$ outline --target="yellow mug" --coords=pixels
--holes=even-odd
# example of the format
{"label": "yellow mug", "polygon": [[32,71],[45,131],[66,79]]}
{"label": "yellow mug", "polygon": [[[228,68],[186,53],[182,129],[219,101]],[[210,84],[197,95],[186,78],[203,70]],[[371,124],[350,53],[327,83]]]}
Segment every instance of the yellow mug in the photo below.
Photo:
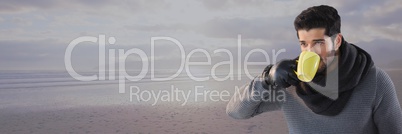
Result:
{"label": "yellow mug", "polygon": [[304,82],[308,82],[312,81],[318,69],[320,61],[320,59],[319,55],[313,52],[305,51],[304,51],[300,54],[297,66],[297,73],[295,70],[296,76],[297,74],[298,79]]}

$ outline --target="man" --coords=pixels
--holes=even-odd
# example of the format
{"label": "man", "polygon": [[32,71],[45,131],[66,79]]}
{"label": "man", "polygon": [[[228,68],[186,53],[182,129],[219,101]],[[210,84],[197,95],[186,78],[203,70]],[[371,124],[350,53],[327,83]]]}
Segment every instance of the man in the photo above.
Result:
{"label": "man", "polygon": [[[294,24],[300,44],[301,51],[309,51],[317,53],[321,59],[317,73],[311,82],[303,82],[299,80],[294,71],[297,65],[296,59],[288,60],[283,60],[273,65],[268,65],[261,75],[254,78],[255,79],[241,88],[231,99],[227,106],[226,111],[229,116],[238,119],[245,119],[253,117],[264,112],[279,110],[283,110],[289,129],[289,133],[351,133],[358,134],[385,133],[389,134],[398,133],[402,133],[402,112],[396,94],[394,85],[388,75],[382,70],[376,67],[373,62],[370,55],[362,49],[345,41],[340,31],[341,22],[337,10],[330,6],[322,5],[308,8],[300,13],[295,19]],[[279,92],[281,91],[285,93],[286,101],[275,101],[263,99],[268,97],[267,91]],[[326,89],[330,89],[330,92],[336,93],[336,97],[330,97],[325,94]]]}

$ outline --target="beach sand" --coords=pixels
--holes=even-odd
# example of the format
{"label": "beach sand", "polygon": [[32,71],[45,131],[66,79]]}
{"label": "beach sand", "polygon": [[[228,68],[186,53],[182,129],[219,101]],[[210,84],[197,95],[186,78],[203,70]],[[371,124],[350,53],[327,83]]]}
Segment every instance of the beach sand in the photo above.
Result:
{"label": "beach sand", "polygon": [[59,110],[24,113],[1,113],[1,133],[286,133],[286,126],[283,121],[283,115],[279,112],[273,112],[260,117],[247,120],[235,120],[228,117],[225,113],[225,104],[201,107],[195,106],[177,107],[155,106],[128,106],[122,105],[81,107]]}
{"label": "beach sand", "polygon": [[[101,83],[83,84],[59,82],[43,82],[34,86],[36,82],[32,84],[25,84],[18,83],[6,86],[3,83],[0,95],[1,99],[0,104],[0,133],[9,134],[19,133],[23,134],[30,133],[113,133],[196,133],[200,134],[205,133],[272,133],[288,133],[287,127],[282,111],[276,111],[262,114],[246,120],[239,120],[233,119],[226,115],[225,110],[227,101],[223,100],[219,101],[196,101],[192,100],[183,105],[184,101],[166,102],[159,102],[152,106],[153,101],[137,100],[130,101],[130,95],[128,90],[123,94],[119,94],[117,89],[116,84],[103,84]],[[230,91],[234,90],[234,86],[241,86],[249,80],[216,82],[217,81],[197,82],[187,81],[183,81],[153,83],[131,83],[127,86],[134,85],[145,91],[152,90],[170,90],[171,85],[184,91],[194,90],[194,86],[201,85],[208,90]],[[396,87],[399,100],[401,103],[402,97],[402,71],[398,70],[388,71]],[[231,96],[224,98],[228,100]]]}

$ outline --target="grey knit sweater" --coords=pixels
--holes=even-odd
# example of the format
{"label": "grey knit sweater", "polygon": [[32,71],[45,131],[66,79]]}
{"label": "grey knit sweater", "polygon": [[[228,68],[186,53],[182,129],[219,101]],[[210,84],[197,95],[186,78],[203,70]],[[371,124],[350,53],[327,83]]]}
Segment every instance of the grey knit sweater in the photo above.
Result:
{"label": "grey knit sweater", "polygon": [[[351,97],[342,112],[335,116],[330,116],[318,115],[311,111],[297,95],[294,87],[290,87],[286,89],[276,90],[271,92],[276,92],[276,97],[272,94],[262,93],[270,90],[263,89],[261,82],[261,76],[257,76],[254,80],[240,88],[231,99],[226,107],[226,111],[228,115],[236,119],[247,119],[265,112],[279,110],[283,111],[288,125],[289,133],[301,134],[324,133],[333,133],[374,134],[380,133],[383,134],[402,134],[402,113],[400,105],[397,98],[394,85],[388,75],[381,69],[373,67],[354,90]],[[267,99],[268,95],[271,95],[271,100]]]}

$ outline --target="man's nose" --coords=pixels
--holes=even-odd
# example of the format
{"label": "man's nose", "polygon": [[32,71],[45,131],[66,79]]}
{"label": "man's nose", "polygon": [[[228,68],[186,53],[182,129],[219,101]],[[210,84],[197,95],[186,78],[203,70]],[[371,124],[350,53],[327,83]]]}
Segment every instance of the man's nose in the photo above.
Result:
{"label": "man's nose", "polygon": [[318,53],[320,53],[321,48],[318,48],[321,46],[313,45],[309,44],[308,47],[306,47],[305,51],[313,52]]}
{"label": "man's nose", "polygon": [[313,52],[314,52],[314,50],[313,45],[309,44],[308,45],[306,49],[306,51]]}

